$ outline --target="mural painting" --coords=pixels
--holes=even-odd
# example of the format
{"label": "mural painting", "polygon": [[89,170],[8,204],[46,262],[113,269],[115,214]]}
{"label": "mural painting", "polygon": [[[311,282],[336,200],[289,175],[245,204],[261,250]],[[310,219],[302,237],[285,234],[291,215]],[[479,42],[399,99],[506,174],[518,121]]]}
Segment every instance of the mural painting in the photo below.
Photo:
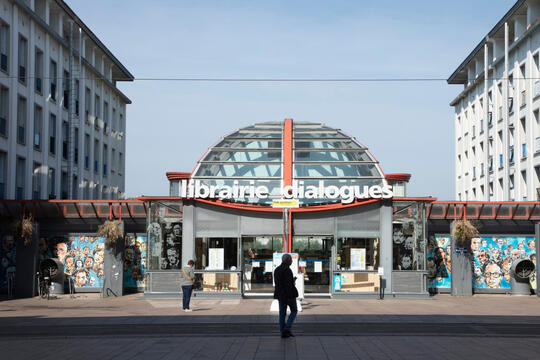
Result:
{"label": "mural painting", "polygon": [[146,265],[147,249],[146,251],[147,239],[146,235],[137,235],[133,234],[131,235],[126,235],[125,238],[126,244],[124,252],[124,288],[137,289],[144,288],[145,284]]}

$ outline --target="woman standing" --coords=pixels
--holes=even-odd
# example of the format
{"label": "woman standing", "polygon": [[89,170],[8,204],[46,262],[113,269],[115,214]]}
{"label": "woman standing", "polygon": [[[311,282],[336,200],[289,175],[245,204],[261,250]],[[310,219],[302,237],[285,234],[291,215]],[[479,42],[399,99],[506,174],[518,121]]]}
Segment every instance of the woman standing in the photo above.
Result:
{"label": "woman standing", "polygon": [[189,305],[191,296],[193,289],[194,279],[195,275],[193,270],[194,262],[193,260],[189,260],[186,266],[182,268],[180,283],[182,289],[183,301],[183,311],[187,312],[191,312]]}

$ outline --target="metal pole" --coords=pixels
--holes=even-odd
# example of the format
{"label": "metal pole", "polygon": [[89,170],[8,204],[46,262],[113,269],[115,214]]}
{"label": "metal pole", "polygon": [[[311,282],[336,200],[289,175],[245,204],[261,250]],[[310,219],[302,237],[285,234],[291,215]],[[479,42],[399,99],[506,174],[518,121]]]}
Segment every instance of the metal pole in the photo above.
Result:
{"label": "metal pole", "polygon": [[289,223],[288,218],[289,214],[288,212],[288,208],[283,208],[283,251],[284,253],[288,252],[288,243],[289,227]]}

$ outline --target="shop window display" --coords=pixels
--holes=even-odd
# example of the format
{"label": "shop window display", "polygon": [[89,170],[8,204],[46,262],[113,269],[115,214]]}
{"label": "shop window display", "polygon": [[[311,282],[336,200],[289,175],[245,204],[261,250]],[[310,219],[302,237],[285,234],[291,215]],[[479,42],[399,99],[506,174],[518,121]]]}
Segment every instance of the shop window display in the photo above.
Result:
{"label": "shop window display", "polygon": [[379,238],[339,238],[337,242],[337,253],[336,266],[337,270],[377,270],[379,263],[379,247],[380,243]]}
{"label": "shop window display", "polygon": [[425,269],[426,245],[425,230],[424,226],[425,210],[423,203],[409,202],[411,203],[404,202],[395,207],[393,219],[393,270],[417,271]]}
{"label": "shop window display", "polygon": [[236,271],[238,266],[237,258],[238,256],[238,238],[208,238],[195,238],[195,269],[204,270],[223,270]]}

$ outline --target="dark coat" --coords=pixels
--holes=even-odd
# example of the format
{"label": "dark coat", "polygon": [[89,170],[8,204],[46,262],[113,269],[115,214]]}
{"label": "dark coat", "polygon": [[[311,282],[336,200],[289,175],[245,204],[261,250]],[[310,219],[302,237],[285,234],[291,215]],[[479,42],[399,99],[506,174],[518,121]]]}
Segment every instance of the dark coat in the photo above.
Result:
{"label": "dark coat", "polygon": [[275,291],[274,292],[274,299],[285,300],[294,299],[298,297],[298,292],[294,284],[293,274],[289,266],[283,263],[275,269],[274,274]]}

